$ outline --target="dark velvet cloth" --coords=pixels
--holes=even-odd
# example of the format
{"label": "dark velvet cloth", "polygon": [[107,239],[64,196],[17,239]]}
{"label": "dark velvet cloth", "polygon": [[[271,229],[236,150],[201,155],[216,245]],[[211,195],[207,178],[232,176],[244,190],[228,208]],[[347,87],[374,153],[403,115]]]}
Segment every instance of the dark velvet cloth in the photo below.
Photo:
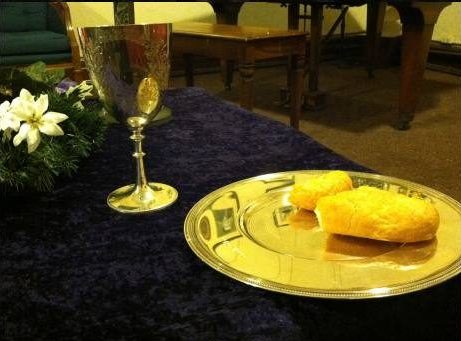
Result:
{"label": "dark velvet cloth", "polygon": [[207,266],[189,249],[183,234],[183,224],[186,214],[197,201],[208,193],[231,182],[266,173],[304,169],[339,169],[363,171],[367,169],[333,152],[312,139],[280,123],[272,121],[215,98],[199,88],[170,89],[164,102],[173,109],[174,119],[165,125],[146,130],[145,144],[147,168],[149,179],[170,184],[179,190],[180,198],[171,208],[149,215],[122,215],[111,210],[106,204],[106,194],[118,187],[132,182],[135,176],[128,130],[121,127],[110,128],[103,150],[84,162],[75,177],[60,182],[51,194],[2,199],[0,218],[0,339],[65,340],[332,340],[397,340],[409,338],[419,340],[454,340],[460,338],[460,276],[435,287],[401,296],[357,301],[319,299],[286,295],[252,287],[229,278]]}

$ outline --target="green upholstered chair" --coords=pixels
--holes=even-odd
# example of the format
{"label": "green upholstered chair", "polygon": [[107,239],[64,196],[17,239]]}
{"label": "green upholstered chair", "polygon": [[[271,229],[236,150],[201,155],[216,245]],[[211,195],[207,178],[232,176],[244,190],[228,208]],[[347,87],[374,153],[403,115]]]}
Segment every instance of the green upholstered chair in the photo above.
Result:
{"label": "green upholstered chair", "polygon": [[78,81],[87,78],[86,73],[82,66],[79,49],[71,23],[68,5],[64,2],[0,2],[0,66],[23,65],[28,65],[41,60],[51,67],[62,67],[70,77]]}

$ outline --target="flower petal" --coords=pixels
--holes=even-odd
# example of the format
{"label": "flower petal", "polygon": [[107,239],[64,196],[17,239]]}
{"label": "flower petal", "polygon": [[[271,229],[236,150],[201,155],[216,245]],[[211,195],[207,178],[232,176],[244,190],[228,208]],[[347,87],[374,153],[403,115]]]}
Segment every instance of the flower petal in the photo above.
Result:
{"label": "flower petal", "polygon": [[16,101],[16,99],[14,99],[10,111],[12,113],[20,120],[26,121],[30,119],[34,116],[35,111],[35,107],[33,102],[21,101]]}
{"label": "flower petal", "polygon": [[61,113],[53,112],[49,112],[42,116],[42,120],[48,123],[59,123],[67,119],[69,117],[66,115]]}
{"label": "flower petal", "polygon": [[4,101],[4,102],[0,104],[0,115],[2,115],[2,113],[6,113],[10,107],[10,102],[8,101]]}
{"label": "flower petal", "polygon": [[20,97],[17,97],[13,99],[11,103],[11,106],[10,107],[12,108],[20,104],[21,102],[22,104],[22,101]]}
{"label": "flower petal", "polygon": [[85,81],[82,81],[79,85],[80,88],[84,91],[88,90],[93,88],[92,84],[87,80],[83,80]]}
{"label": "flower petal", "polygon": [[0,132],[3,131],[5,131],[10,128],[8,122],[7,124],[6,120],[0,119]]}
{"label": "flower petal", "polygon": [[28,90],[23,88],[24,89],[21,89],[19,97],[21,100],[30,102],[34,102],[34,97]]}
{"label": "flower petal", "polygon": [[69,95],[76,90],[74,89],[77,89],[77,86],[70,86],[65,93],[67,94],[65,95]]}
{"label": "flower petal", "polygon": [[80,92],[79,97],[84,98],[92,96],[93,85],[87,81],[83,81],[78,85]]}
{"label": "flower petal", "polygon": [[9,126],[12,130],[17,131],[19,130],[20,126],[20,120],[15,117],[15,116],[11,114],[9,120],[10,118],[9,125]]}
{"label": "flower petal", "polygon": [[16,116],[9,112],[5,112],[4,114],[0,115],[0,130],[6,130],[9,128],[13,129],[14,131],[18,131],[18,130],[20,126],[20,122],[18,118]]}
{"label": "flower petal", "polygon": [[20,128],[19,131],[14,138],[13,141],[14,146],[17,146],[26,138],[29,131],[31,127],[30,126],[28,123],[23,123]]}
{"label": "flower petal", "polygon": [[9,120],[5,117],[0,117],[0,131],[5,131],[10,128],[10,124]]}
{"label": "flower petal", "polygon": [[64,135],[64,132],[63,131],[57,124],[53,123],[49,122],[51,123],[43,123],[39,125],[39,131],[47,135],[54,136],[59,136]]}
{"label": "flower petal", "polygon": [[40,143],[41,139],[39,129],[36,128],[38,127],[32,127],[29,131],[27,135],[28,153],[31,153],[36,150],[36,149]]}
{"label": "flower petal", "polygon": [[46,111],[48,108],[48,95],[42,94],[37,100],[35,103],[35,117],[38,118],[42,116]]}

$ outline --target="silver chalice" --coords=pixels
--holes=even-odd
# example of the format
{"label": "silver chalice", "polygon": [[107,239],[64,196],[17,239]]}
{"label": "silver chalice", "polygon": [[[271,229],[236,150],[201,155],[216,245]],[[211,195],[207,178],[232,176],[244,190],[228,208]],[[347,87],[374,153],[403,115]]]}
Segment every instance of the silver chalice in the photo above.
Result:
{"label": "silver chalice", "polygon": [[78,28],[78,33],[86,64],[91,79],[107,111],[121,123],[126,125],[132,132],[130,139],[134,141],[135,146],[133,156],[136,160],[137,174],[136,183],[119,188],[108,195],[107,202],[110,207],[120,212],[127,213],[143,213],[162,209],[172,204],[178,198],[178,192],[172,187],[163,183],[148,182],[145,172],[143,158],[145,154],[142,149],[143,129],[155,120],[162,112],[162,95],[168,84],[170,69],[170,61],[169,57],[171,24],[138,24],[132,25],[89,27]]}

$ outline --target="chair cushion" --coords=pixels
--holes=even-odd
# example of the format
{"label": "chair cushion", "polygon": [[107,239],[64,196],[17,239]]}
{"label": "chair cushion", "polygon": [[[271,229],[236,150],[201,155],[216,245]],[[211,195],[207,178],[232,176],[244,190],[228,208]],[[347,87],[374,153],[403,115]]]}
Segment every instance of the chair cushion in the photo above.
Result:
{"label": "chair cushion", "polygon": [[31,54],[44,54],[64,52],[70,52],[70,46],[67,35],[57,33],[49,31],[30,31],[28,32],[5,32],[0,35],[0,42],[1,50],[0,54],[4,56],[12,55]]}
{"label": "chair cushion", "polygon": [[0,2],[0,32],[19,32],[23,31],[46,30],[48,4],[45,2]]}
{"label": "chair cushion", "polygon": [[38,54],[18,55],[4,56],[0,56],[0,66],[13,65],[29,65],[34,63],[38,61],[42,61],[46,64],[50,64],[63,62],[70,61],[72,57],[70,52],[61,52],[63,53],[45,54]]}

